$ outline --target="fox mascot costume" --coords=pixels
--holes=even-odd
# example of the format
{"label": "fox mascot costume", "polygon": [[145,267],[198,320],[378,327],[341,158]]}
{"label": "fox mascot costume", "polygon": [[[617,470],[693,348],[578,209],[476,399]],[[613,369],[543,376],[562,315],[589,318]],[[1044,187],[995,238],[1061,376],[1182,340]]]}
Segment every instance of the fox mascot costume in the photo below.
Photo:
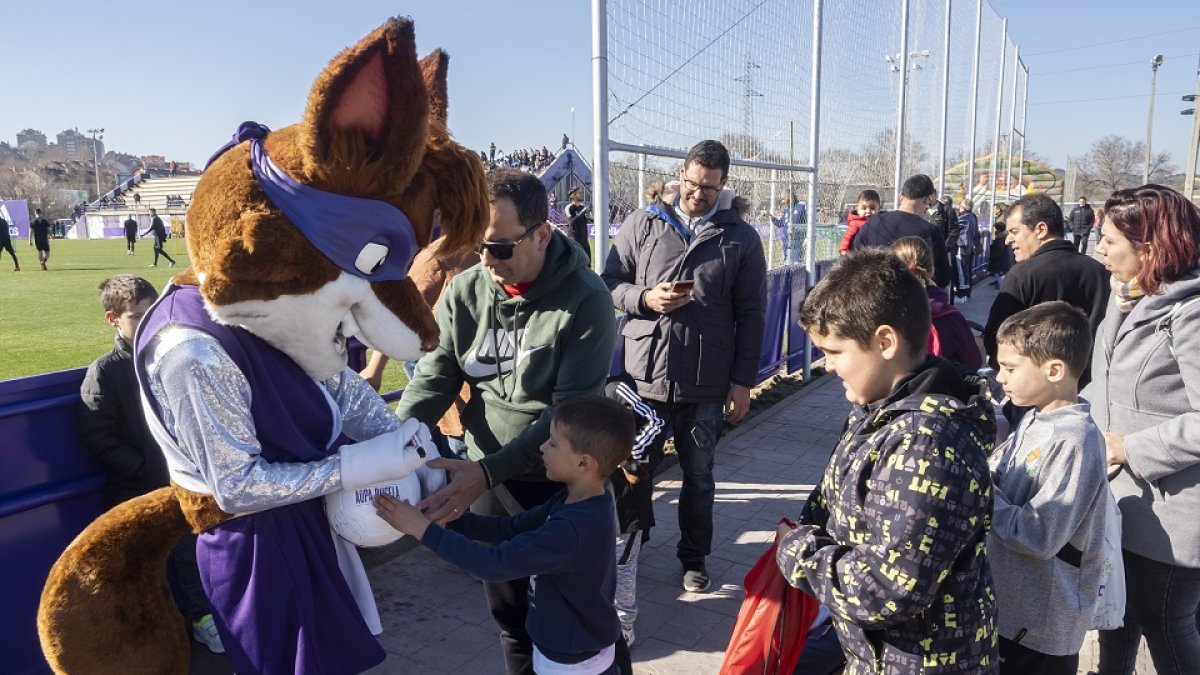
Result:
{"label": "fox mascot costume", "polygon": [[49,665],[58,673],[187,673],[189,642],[164,580],[165,559],[186,526],[198,533],[197,560],[217,627],[236,673],[358,673],[384,661],[385,653],[373,636],[382,630],[365,572],[353,545],[331,532],[321,496],[406,477],[424,465],[421,424],[397,419],[376,393],[347,366],[346,339],[352,335],[395,359],[412,359],[437,345],[437,326],[406,272],[416,251],[430,243],[437,212],[445,238],[440,253],[453,254],[478,243],[489,214],[485,178],[479,157],[452,141],[446,127],[447,57],[439,50],[418,62],[411,19],[392,19],[334,59],[313,84],[303,122],[275,131],[247,122],[210,161],[188,208],[187,246],[193,267],[173,279],[137,333],[135,359],[147,421],[167,458],[173,485],[122,504],[97,519],[69,546],[51,571],[39,610],[39,633]]}

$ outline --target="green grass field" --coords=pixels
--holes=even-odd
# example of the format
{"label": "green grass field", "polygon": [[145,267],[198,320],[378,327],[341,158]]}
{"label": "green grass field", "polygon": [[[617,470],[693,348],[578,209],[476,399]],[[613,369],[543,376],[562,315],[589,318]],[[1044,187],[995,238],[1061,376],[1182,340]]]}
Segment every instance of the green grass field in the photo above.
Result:
{"label": "green grass field", "polygon": [[[105,322],[99,300],[98,285],[105,279],[117,273],[133,273],[144,277],[161,290],[172,276],[189,265],[183,239],[169,239],[165,249],[178,263],[172,270],[162,258],[157,269],[148,269],[153,257],[151,241],[147,239],[138,242],[135,256],[126,256],[124,239],[84,240],[52,240],[48,272],[39,268],[35,250],[23,240],[13,241],[22,271],[13,273],[9,256],[0,253],[0,380],[86,366],[111,348],[115,330]],[[405,382],[402,367],[397,363],[388,365],[383,384],[384,392],[400,388]]]}

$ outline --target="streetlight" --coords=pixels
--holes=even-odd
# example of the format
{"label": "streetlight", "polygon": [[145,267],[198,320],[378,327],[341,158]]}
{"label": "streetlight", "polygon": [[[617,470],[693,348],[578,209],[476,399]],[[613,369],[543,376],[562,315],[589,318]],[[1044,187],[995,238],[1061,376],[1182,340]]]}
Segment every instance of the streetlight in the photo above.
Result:
{"label": "streetlight", "polygon": [[100,128],[98,129],[89,129],[88,132],[92,135],[94,160],[96,191],[95,199],[100,199],[100,179],[98,163],[98,140],[102,140],[105,129]]}
{"label": "streetlight", "polygon": [[1163,56],[1160,54],[1154,57],[1151,62],[1152,70],[1152,81],[1150,94],[1148,124],[1147,129],[1146,144],[1146,150],[1143,175],[1143,184],[1149,184],[1150,178],[1151,144],[1156,78],[1158,68],[1163,64]]}

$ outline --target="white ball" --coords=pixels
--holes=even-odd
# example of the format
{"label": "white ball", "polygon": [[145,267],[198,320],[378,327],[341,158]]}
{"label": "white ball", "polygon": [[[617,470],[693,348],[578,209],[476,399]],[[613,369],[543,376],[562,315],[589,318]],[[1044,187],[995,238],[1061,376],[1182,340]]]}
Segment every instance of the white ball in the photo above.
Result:
{"label": "white ball", "polygon": [[402,479],[378,484],[355,490],[343,490],[325,496],[325,508],[330,525],[337,534],[358,546],[367,547],[383,546],[397,541],[404,535],[393,528],[376,514],[373,503],[375,496],[385,493],[414,505],[421,499],[421,483],[414,473]]}

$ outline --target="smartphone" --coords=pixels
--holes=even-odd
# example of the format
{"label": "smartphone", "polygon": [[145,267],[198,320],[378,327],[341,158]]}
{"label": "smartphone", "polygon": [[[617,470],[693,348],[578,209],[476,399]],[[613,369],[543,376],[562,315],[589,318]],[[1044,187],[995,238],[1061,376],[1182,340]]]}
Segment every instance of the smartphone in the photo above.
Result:
{"label": "smartphone", "polygon": [[695,280],[679,280],[671,282],[671,291],[676,293],[691,292],[695,284]]}

